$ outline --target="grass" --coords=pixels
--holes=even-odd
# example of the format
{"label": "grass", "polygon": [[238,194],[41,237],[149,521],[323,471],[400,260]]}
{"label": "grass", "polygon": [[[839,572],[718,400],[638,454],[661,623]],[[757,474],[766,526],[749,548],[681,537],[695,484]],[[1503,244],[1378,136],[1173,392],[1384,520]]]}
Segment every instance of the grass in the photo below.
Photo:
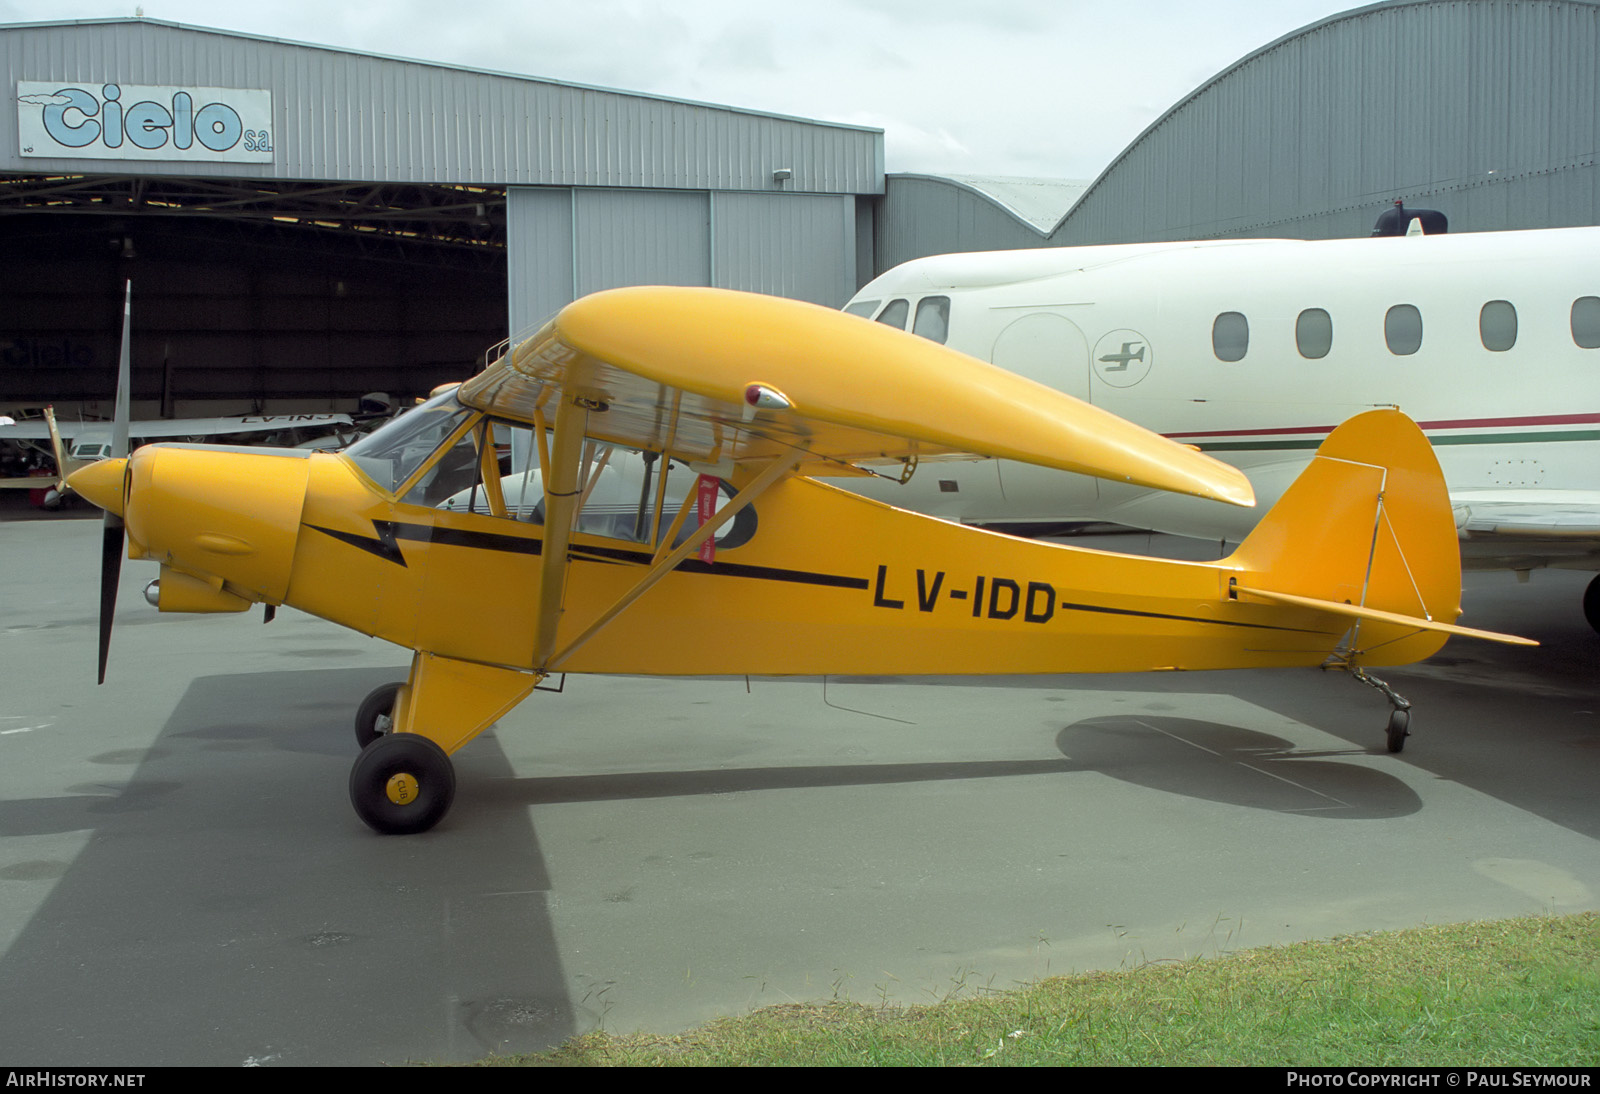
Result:
{"label": "grass", "polygon": [[1434,927],[1253,950],[1225,957],[1046,980],[1021,990],[983,994],[930,1006],[898,1008],[838,1002],[771,1007],[672,1036],[586,1033],[547,1053],[484,1060],[487,1066],[600,1065],[1041,1065],[1593,1066],[1600,1061],[1600,914],[1585,914]]}

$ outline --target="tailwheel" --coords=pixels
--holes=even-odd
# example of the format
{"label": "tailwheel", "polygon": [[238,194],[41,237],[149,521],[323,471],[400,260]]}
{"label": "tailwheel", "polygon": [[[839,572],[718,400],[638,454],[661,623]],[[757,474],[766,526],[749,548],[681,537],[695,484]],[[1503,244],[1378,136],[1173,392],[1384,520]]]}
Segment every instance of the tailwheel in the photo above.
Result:
{"label": "tailwheel", "polygon": [[1397,709],[1392,711],[1389,719],[1386,733],[1388,751],[1392,753],[1400,753],[1403,749],[1409,726],[1409,710]]}
{"label": "tailwheel", "polygon": [[1367,673],[1360,666],[1350,665],[1349,670],[1355,679],[1379,691],[1390,704],[1391,712],[1386,730],[1387,747],[1389,752],[1398,753],[1402,751],[1409,732],[1409,726],[1411,703],[1384,681]]}
{"label": "tailwheel", "polygon": [[392,731],[393,723],[392,717],[395,701],[400,683],[390,683],[377,688],[362,701],[355,717],[354,731],[357,743],[363,750],[369,744]]}
{"label": "tailwheel", "polygon": [[455,793],[455,777],[452,763],[444,750],[431,740],[413,733],[381,735],[366,746],[355,762],[350,775],[350,799],[357,814],[369,826],[382,834],[413,834],[431,829],[449,810]]}

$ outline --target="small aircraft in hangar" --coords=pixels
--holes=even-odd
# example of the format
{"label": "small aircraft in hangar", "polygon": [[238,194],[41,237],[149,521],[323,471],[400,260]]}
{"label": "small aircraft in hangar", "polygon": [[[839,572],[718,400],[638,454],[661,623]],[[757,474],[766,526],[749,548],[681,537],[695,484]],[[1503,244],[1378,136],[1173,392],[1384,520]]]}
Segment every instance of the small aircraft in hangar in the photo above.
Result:
{"label": "small aircraft in hangar", "polygon": [[[1428,441],[1398,410],[1368,411],[1332,432],[1300,478],[1232,556],[1209,564],[1130,557],[1009,537],[893,508],[820,481],[876,474],[909,477],[923,460],[998,457],[1246,506],[1254,501],[1243,473],[1078,400],[901,330],[793,300],[713,289],[644,287],[606,291],[577,301],[484,372],[390,423],[341,454],[158,444],[78,470],[70,485],[107,511],[101,610],[102,680],[125,523],[128,556],[161,564],[151,595],[162,611],[221,612],[287,604],[415,651],[407,680],[369,695],[356,720],[362,749],[349,778],[355,812],[379,833],[429,830],[453,803],[453,754],[557,672],[692,675],[1060,673],[1319,665],[1347,669],[1390,700],[1389,748],[1399,750],[1408,730],[1409,704],[1365,669],[1427,658],[1453,633],[1522,641],[1458,627],[1461,571],[1449,501]],[[634,512],[585,524],[583,514],[606,468],[633,463]],[[504,455],[526,444],[538,453],[538,470],[508,468]]]}

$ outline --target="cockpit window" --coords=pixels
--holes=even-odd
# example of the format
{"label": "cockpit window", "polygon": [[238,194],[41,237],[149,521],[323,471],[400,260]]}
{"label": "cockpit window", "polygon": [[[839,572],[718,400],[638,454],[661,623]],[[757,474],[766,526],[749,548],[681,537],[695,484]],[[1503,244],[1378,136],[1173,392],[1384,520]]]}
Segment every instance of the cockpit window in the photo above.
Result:
{"label": "cockpit window", "polygon": [[909,313],[909,302],[905,299],[895,299],[890,302],[876,318],[875,321],[904,330]]}
{"label": "cockpit window", "polygon": [[402,415],[351,447],[346,453],[358,467],[384,489],[395,492],[451,434],[475,412],[461,406],[452,391],[438,396],[412,411]]}
{"label": "cockpit window", "polygon": [[430,507],[439,506],[458,496],[466,497],[465,511],[492,513],[491,496],[485,486],[480,467],[480,453],[483,442],[484,426],[480,426],[462,435],[415,479],[402,500],[406,503]]}
{"label": "cockpit window", "polygon": [[859,300],[849,304],[843,309],[846,313],[866,318],[870,318],[881,302],[879,299]]}
{"label": "cockpit window", "polygon": [[918,303],[912,333],[943,345],[947,341],[950,304],[949,298],[944,296],[923,297]]}

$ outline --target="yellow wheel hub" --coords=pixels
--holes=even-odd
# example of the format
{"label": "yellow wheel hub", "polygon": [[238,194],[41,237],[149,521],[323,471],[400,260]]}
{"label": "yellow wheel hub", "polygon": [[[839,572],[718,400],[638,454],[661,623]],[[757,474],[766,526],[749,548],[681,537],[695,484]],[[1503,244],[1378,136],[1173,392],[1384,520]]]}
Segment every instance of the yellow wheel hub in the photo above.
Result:
{"label": "yellow wheel hub", "polygon": [[406,805],[415,801],[418,793],[419,785],[417,779],[411,774],[402,772],[391,776],[386,783],[385,792],[389,801],[398,805]]}

